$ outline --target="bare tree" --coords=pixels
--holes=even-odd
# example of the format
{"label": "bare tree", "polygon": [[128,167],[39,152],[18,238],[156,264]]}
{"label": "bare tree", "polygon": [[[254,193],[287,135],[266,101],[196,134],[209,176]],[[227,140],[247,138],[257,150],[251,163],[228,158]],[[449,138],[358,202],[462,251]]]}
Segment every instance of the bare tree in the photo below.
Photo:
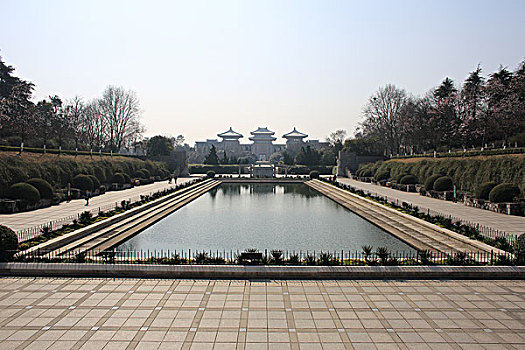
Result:
{"label": "bare tree", "polygon": [[388,153],[397,153],[401,142],[400,137],[400,126],[401,112],[407,100],[407,93],[402,89],[398,88],[394,85],[389,84],[384,87],[381,87],[375,94],[371,96],[368,102],[363,109],[365,120],[362,124],[363,132],[367,135],[373,135],[377,136],[381,139],[385,140],[385,147]]}
{"label": "bare tree", "polygon": [[88,145],[90,149],[99,148],[103,148],[107,142],[106,121],[101,112],[99,102],[98,100],[88,102],[84,107],[82,115],[82,128],[83,132],[82,137],[82,141]]}
{"label": "bare tree", "polygon": [[340,129],[333,132],[326,138],[327,142],[329,142],[330,146],[334,148],[337,151],[341,150],[343,147],[344,142],[346,138],[347,134],[346,130]]}
{"label": "bare tree", "polygon": [[79,142],[81,137],[84,133],[86,126],[83,120],[83,116],[85,105],[81,97],[75,96],[72,100],[67,101],[63,109],[63,113],[65,114],[70,125],[74,140],[76,150],[79,146]]}
{"label": "bare tree", "polygon": [[113,150],[118,150],[124,145],[128,139],[133,139],[136,135],[141,133],[143,129],[140,125],[140,120],[141,112],[139,106],[139,102],[134,92],[130,90],[126,90],[121,87],[108,86],[104,92],[102,97],[99,102],[100,110],[106,121],[108,129],[109,141],[109,147]]}

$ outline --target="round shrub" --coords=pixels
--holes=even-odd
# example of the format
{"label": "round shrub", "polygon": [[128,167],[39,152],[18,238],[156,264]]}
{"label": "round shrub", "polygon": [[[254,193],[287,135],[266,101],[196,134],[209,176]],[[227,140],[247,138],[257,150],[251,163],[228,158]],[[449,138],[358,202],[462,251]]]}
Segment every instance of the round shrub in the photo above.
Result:
{"label": "round shrub", "polygon": [[40,194],[37,188],[27,183],[17,183],[9,187],[9,198],[13,199],[17,199],[24,200],[30,203],[37,203],[40,199]]}
{"label": "round shrub", "polygon": [[309,175],[310,179],[318,179],[320,174],[319,171],[315,170],[311,171],[310,171]]}
{"label": "round shrub", "polygon": [[91,180],[92,180],[93,184],[93,190],[97,190],[101,185],[101,184],[97,177],[93,175],[88,175]]}
{"label": "round shrub", "polygon": [[97,179],[98,179],[100,183],[104,183],[106,180],[105,172],[103,168],[99,167],[95,167],[94,170],[94,174]]}
{"label": "round shrub", "polygon": [[435,181],[441,177],[443,176],[439,174],[434,174],[427,178],[424,184],[425,189],[428,190],[433,190]]}
{"label": "round shrub", "polygon": [[480,185],[477,189],[475,194],[476,198],[481,199],[488,200],[489,198],[489,194],[493,188],[497,185],[495,182],[485,182]]}
{"label": "round shrub", "polygon": [[406,176],[409,175],[411,175],[405,172],[400,174],[395,178],[395,182],[397,183],[401,183],[401,179]]}
{"label": "round shrub", "polygon": [[356,173],[357,176],[362,177],[372,177],[373,175],[373,174],[372,170],[365,168],[358,170]]}
{"label": "round shrub", "polygon": [[489,200],[496,203],[507,202],[513,202],[514,198],[520,196],[520,190],[518,186],[514,184],[509,183],[505,183],[496,186],[490,191],[489,196]]}
{"label": "round shrub", "polygon": [[92,179],[87,175],[81,174],[74,176],[72,180],[72,185],[73,187],[81,190],[82,191],[92,191],[94,186]]}
{"label": "round shrub", "polygon": [[128,184],[131,183],[131,177],[126,173],[122,173],[122,174],[124,178],[124,183]]}
{"label": "round shrub", "polygon": [[53,197],[53,187],[46,180],[39,178],[32,178],[27,181],[27,183],[35,187],[38,191],[40,195],[40,198],[47,199],[52,199]]}
{"label": "round shrub", "polygon": [[378,170],[374,176],[375,180],[377,181],[388,180],[390,176],[390,172],[386,170],[380,171]]}
{"label": "round shrub", "polygon": [[146,177],[145,173],[141,170],[139,170],[135,172],[135,177],[141,179],[147,178]]}
{"label": "round shrub", "polygon": [[215,171],[211,170],[206,173],[206,174],[208,178],[214,178],[215,176]]}
{"label": "round shrub", "polygon": [[433,189],[436,191],[449,191],[453,189],[453,179],[447,176],[443,176],[441,177],[440,177],[435,181],[433,185]]}
{"label": "round shrub", "polygon": [[412,175],[409,174],[402,177],[400,181],[400,184],[408,185],[412,184],[416,184],[418,183],[418,179],[416,176]]}
{"label": "round shrub", "polygon": [[112,178],[112,183],[124,184],[125,182],[125,178],[123,174],[121,173],[115,173]]}
{"label": "round shrub", "polygon": [[28,179],[28,175],[26,171],[24,169],[17,167],[11,167],[13,168],[8,168],[9,174],[11,178],[11,181],[16,183],[25,181]]}
{"label": "round shrub", "polygon": [[13,256],[18,249],[18,238],[16,234],[13,230],[6,226],[0,225],[0,261],[7,261],[11,260]]}
{"label": "round shrub", "polygon": [[144,175],[144,178],[148,178],[151,177],[151,173],[146,169],[144,168],[140,170]]}

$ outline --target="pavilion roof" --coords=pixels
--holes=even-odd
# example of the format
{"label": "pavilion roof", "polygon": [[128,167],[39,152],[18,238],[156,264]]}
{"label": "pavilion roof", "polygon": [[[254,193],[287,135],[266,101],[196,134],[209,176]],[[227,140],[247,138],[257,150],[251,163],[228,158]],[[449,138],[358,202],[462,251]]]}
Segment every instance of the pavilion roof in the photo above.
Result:
{"label": "pavilion roof", "polygon": [[243,135],[239,133],[232,130],[232,127],[230,127],[229,130],[226,131],[216,135],[222,138],[236,138],[236,139],[244,137],[243,136]]}
{"label": "pavilion roof", "polygon": [[290,132],[286,134],[283,135],[283,138],[303,138],[308,137],[308,135],[300,132],[296,130],[295,126],[294,129]]}
{"label": "pavilion roof", "polygon": [[272,135],[276,133],[272,131],[271,131],[266,127],[258,127],[258,129],[254,131],[251,132],[252,135],[261,135],[265,134]]}

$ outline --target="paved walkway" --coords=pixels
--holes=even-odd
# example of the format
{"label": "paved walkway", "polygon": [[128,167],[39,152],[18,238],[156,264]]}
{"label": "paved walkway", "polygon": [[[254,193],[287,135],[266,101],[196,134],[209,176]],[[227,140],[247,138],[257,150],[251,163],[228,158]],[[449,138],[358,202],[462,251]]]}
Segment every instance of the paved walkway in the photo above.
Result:
{"label": "paved walkway", "polygon": [[419,195],[418,193],[405,192],[369,183],[362,182],[347,178],[338,178],[339,183],[340,182],[368,192],[388,198],[389,201],[398,200],[400,205],[403,201],[419,207],[421,211],[431,211],[441,213],[447,216],[451,216],[456,217],[464,221],[475,223],[497,230],[515,234],[520,234],[525,233],[525,217],[521,217],[502,214],[467,206],[461,203],[455,203]]}
{"label": "paved walkway", "polygon": [[[58,205],[31,211],[12,214],[0,214],[0,223],[8,226],[16,231],[30,228],[35,226],[48,224],[53,221],[71,218],[59,223],[58,227],[65,223],[70,223],[78,214],[88,210],[96,210],[100,208],[105,211],[115,207],[116,203],[120,204],[121,200],[130,200],[135,201],[140,199],[140,195],[146,195],[175,186],[175,183],[170,184],[166,181],[163,181],[136,187],[127,190],[117,191],[111,191],[99,196],[91,198],[87,207],[85,200],[81,199],[73,200],[69,202],[63,202]],[[195,177],[189,178],[177,178],[177,184],[181,184],[196,178]]]}
{"label": "paved walkway", "polygon": [[183,280],[2,278],[0,282],[0,349],[200,349],[488,349],[523,349],[525,345],[525,281],[309,281]]}

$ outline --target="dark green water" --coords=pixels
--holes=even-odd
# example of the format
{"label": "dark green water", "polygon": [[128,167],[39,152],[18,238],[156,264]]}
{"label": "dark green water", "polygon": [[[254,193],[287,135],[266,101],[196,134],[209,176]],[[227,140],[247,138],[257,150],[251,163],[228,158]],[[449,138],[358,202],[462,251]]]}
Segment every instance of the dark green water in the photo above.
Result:
{"label": "dark green water", "polygon": [[293,250],[353,251],[360,250],[363,245],[380,246],[388,247],[392,251],[414,251],[411,247],[314,190],[303,184],[222,184],[124,243],[116,249],[121,250],[228,250],[243,250],[247,248]]}

